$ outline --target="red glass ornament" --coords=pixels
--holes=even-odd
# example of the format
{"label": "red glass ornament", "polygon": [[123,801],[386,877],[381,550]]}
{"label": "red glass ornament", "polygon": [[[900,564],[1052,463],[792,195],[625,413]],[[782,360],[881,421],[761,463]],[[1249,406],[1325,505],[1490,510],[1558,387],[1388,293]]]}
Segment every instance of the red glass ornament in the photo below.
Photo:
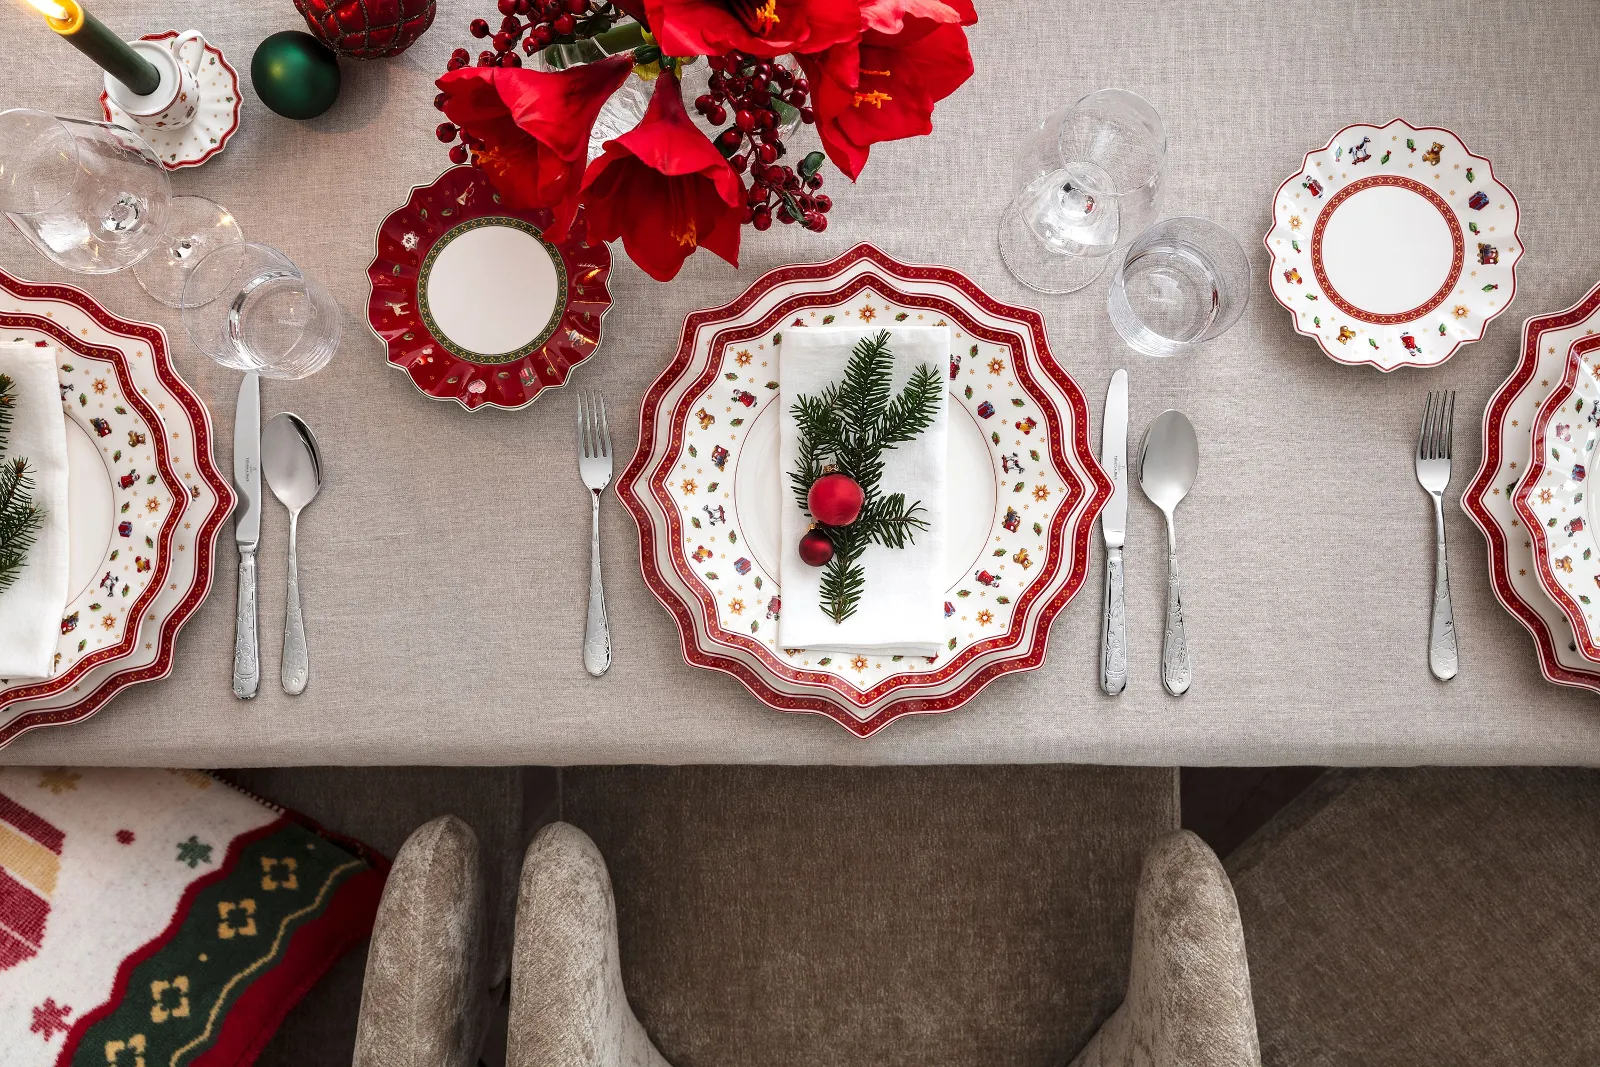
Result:
{"label": "red glass ornament", "polygon": [[354,59],[385,58],[401,54],[432,25],[436,11],[436,0],[294,0],[295,6],[305,20],[311,33],[336,53]]}
{"label": "red glass ornament", "polygon": [[812,484],[807,497],[808,509],[814,518],[828,526],[848,526],[859,517],[864,501],[864,494],[860,485],[847,475],[835,472],[823,475]]}
{"label": "red glass ornament", "polygon": [[824,567],[833,558],[834,548],[824,531],[813,529],[802,536],[798,548],[799,554],[803,562],[814,567]]}

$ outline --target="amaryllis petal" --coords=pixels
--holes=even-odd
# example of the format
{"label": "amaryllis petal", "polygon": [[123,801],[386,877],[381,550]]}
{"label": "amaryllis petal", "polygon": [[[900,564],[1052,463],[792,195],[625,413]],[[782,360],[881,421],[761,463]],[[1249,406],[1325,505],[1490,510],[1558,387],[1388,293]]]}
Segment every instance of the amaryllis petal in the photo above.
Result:
{"label": "amaryllis petal", "polygon": [[865,28],[887,34],[896,34],[902,31],[904,17],[911,16],[939,23],[957,23],[968,26],[977,22],[977,14],[970,0],[876,0],[865,0],[862,6],[862,15]]}
{"label": "amaryllis petal", "polygon": [[862,28],[861,0],[645,0],[649,23],[660,46],[669,56],[720,55],[736,50],[759,56],[773,57],[791,52],[815,52],[855,37]]}
{"label": "amaryllis petal", "polygon": [[855,180],[867,161],[870,144],[931,133],[933,104],[946,97],[970,77],[974,70],[964,31],[960,24],[935,22],[907,14],[901,33],[885,34],[869,30],[859,40],[837,45],[821,55],[798,56],[809,80],[819,134],[829,158],[849,177]]}
{"label": "amaryllis petal", "polygon": [[655,279],[669,281],[697,247],[704,247],[737,266],[744,202],[744,183],[712,143],[686,114],[676,76],[668,70],[659,77],[645,116],[634,129],[606,143],[603,154],[590,165],[581,185],[592,240],[622,240],[631,259]]}
{"label": "amaryllis petal", "polygon": [[435,83],[445,95],[444,112],[449,119],[483,144],[474,153],[474,163],[483,170],[510,207],[555,209],[551,235],[555,240],[563,236],[576,210],[591,130],[604,103],[628,77],[632,67],[631,56],[622,55],[549,73],[521,68],[467,67],[447,73]]}

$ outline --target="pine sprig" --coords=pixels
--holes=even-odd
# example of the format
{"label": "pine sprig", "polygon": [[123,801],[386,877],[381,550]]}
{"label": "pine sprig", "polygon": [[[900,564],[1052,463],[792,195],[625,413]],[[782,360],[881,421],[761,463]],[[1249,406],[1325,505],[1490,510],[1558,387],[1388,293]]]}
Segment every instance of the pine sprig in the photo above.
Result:
{"label": "pine sprig", "polygon": [[[27,554],[35,543],[43,518],[43,511],[32,504],[31,495],[34,486],[26,458],[16,457],[9,459],[0,459],[0,592],[15,582]],[[0,373],[0,457],[4,452],[14,412],[13,380]]]}
{"label": "pine sprig", "polygon": [[865,589],[866,573],[859,560],[871,543],[899,550],[914,541],[916,532],[929,528],[920,500],[907,505],[903,493],[881,494],[884,452],[912,440],[931,425],[938,412],[944,386],[939,368],[920,364],[900,394],[890,395],[894,361],[887,330],[860,341],[853,350],[842,380],[814,396],[799,396],[791,408],[799,432],[797,465],[789,476],[798,506],[809,516],[808,494],[813,483],[831,467],[855,480],[864,493],[863,507],[857,521],[846,527],[823,526],[835,552],[824,570],[819,590],[824,609],[837,624],[855,614]]}

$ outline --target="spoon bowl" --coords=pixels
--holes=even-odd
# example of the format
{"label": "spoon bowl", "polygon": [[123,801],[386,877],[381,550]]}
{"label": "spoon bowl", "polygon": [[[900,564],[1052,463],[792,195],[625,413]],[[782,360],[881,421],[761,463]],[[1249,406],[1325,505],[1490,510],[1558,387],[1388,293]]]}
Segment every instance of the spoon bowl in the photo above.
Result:
{"label": "spoon bowl", "polygon": [[1182,412],[1168,409],[1154,419],[1145,433],[1140,450],[1140,485],[1146,496],[1171,519],[1173,513],[1192,488],[1198,473],[1198,441],[1193,425]]}
{"label": "spoon bowl", "polygon": [[297,571],[297,528],[299,513],[314,499],[321,487],[324,468],[315,435],[304,421],[292,413],[282,411],[267,422],[262,431],[262,468],[273,493],[288,510],[291,518],[288,554],[288,583],[281,680],[284,691],[294,696],[304,691],[309,677],[309,656],[300,601]]}

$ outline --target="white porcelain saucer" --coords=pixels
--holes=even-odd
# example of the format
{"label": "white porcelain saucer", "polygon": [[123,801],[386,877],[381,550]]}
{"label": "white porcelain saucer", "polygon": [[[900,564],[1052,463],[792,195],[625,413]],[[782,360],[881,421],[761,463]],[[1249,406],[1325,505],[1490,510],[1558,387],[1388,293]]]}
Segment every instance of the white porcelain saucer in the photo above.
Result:
{"label": "white porcelain saucer", "polygon": [[[150,144],[168,171],[199,166],[221,152],[239,127],[240,91],[238,74],[215,45],[207,43],[198,76],[199,102],[194,119],[182,127],[165,129],[144,126],[126,114],[102,91],[100,98],[105,120],[136,132]],[[177,30],[143,36],[142,40],[170,43],[179,36]]]}

